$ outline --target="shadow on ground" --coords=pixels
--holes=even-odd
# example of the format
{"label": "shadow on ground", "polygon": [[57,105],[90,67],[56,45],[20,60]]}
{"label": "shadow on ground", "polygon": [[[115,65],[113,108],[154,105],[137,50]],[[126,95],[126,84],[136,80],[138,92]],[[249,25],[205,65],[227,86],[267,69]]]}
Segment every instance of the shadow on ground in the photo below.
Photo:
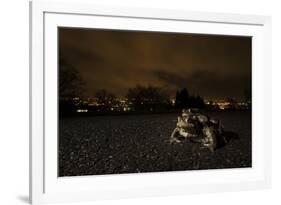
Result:
{"label": "shadow on ground", "polygon": [[17,196],[17,198],[18,200],[27,204],[29,204],[29,197],[28,196],[20,195],[21,196]]}
{"label": "shadow on ground", "polygon": [[223,138],[224,136],[224,139],[220,138],[219,136],[218,141],[217,149],[223,148],[225,146],[233,140],[239,139],[239,135],[235,132],[231,131],[224,131]]}

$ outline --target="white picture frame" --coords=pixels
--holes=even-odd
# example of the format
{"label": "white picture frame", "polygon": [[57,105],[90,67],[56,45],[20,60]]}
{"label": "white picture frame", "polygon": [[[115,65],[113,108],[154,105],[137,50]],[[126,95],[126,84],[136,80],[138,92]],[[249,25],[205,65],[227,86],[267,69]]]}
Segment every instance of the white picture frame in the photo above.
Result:
{"label": "white picture frame", "polygon": [[[30,3],[30,121],[30,203],[39,204],[54,202],[66,202],[137,197],[171,195],[225,191],[236,191],[254,189],[267,188],[271,187],[271,17],[262,16],[214,13],[142,8],[129,8],[100,6],[88,4],[82,4],[35,1]],[[253,151],[252,155],[253,164],[252,168],[220,170],[188,171],[160,173],[132,174],[105,176],[90,176],[58,178],[57,171],[57,84],[52,82],[57,82],[57,30],[59,26],[86,28],[106,28],[113,29],[195,33],[253,36],[252,58],[253,62],[252,74],[253,100],[253,114],[252,133]]]}

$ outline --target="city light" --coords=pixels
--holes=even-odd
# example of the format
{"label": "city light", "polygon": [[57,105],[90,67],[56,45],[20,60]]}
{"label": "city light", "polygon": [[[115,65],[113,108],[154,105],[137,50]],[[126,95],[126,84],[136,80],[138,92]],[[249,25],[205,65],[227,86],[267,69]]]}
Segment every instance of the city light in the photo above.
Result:
{"label": "city light", "polygon": [[79,113],[88,112],[88,109],[77,109],[78,114]]}

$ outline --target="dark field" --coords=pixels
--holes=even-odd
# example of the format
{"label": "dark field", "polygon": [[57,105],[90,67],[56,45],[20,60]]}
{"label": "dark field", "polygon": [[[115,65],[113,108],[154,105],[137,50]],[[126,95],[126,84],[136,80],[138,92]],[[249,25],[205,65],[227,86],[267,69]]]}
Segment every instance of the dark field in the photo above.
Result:
{"label": "dark field", "polygon": [[127,115],[129,116],[109,116],[87,117],[64,118],[59,120],[59,176],[71,176],[92,175],[111,174],[167,171],[190,170],[251,167],[251,112],[243,111],[224,112],[208,113],[208,115],[221,120],[224,126],[226,131],[232,131],[238,133],[238,138],[230,140],[228,144],[218,149],[213,153],[197,144],[185,142],[176,144],[170,144],[169,140],[172,132],[176,125],[177,114]]}

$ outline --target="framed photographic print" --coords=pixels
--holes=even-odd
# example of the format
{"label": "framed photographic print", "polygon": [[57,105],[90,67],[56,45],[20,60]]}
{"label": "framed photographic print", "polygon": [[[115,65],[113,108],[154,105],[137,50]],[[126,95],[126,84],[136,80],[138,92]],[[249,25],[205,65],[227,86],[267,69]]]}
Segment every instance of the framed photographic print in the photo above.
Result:
{"label": "framed photographic print", "polygon": [[34,204],[75,201],[197,193],[244,190],[271,187],[271,85],[270,81],[271,69],[271,22],[270,17],[249,15],[224,14],[153,9],[106,7],[93,5],[43,2],[30,2],[30,66],[30,201]]}

